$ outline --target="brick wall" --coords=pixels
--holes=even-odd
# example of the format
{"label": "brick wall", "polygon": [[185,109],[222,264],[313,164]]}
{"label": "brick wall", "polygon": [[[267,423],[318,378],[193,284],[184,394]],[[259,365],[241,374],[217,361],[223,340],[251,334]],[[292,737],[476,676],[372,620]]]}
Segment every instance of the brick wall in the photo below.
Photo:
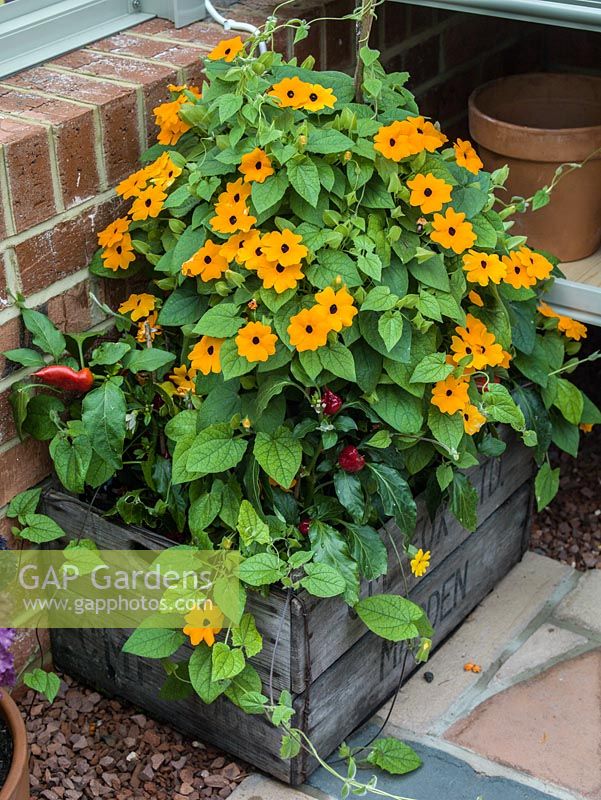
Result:
{"label": "brick wall", "polygon": [[[113,305],[128,288],[123,282],[98,283],[87,274],[86,266],[96,247],[96,233],[118,214],[119,206],[112,187],[136,167],[140,154],[153,139],[152,108],[167,98],[167,84],[201,80],[199,57],[225,36],[219,25],[204,21],[179,30],[163,20],[152,20],[137,27],[0,81],[0,276],[0,350],[27,345],[27,337],[8,295],[21,291],[30,306],[46,311],[63,330],[77,330],[103,324],[102,315],[89,299],[89,290]],[[387,68],[412,72],[409,87],[416,93],[424,113],[440,120],[448,136],[467,135],[466,112],[468,95],[477,84],[508,73],[542,69],[598,69],[599,35],[389,2],[380,7],[370,43],[380,49]],[[46,443],[18,440],[8,405],[10,387],[24,372],[0,359],[0,532],[11,530],[4,516],[6,504],[14,494],[42,480],[50,470]],[[310,52],[316,57],[316,67],[352,70],[355,45],[354,23],[331,20],[314,25],[308,38],[297,45],[294,54],[302,61]],[[354,9],[354,0],[300,1],[285,7],[288,16],[305,18],[340,17]],[[274,7],[274,0],[244,0],[228,9],[229,16],[260,25]],[[293,54],[291,31],[277,34],[274,46],[288,57]],[[22,654],[32,651],[24,638],[19,649]]]}

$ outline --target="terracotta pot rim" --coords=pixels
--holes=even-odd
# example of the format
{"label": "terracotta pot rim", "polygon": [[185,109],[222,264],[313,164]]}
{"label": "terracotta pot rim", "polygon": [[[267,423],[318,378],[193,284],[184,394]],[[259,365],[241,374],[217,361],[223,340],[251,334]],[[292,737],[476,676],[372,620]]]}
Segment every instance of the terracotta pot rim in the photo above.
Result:
{"label": "terracotta pot rim", "polygon": [[[559,76],[573,78],[583,78],[601,83],[601,76],[594,76],[575,73],[561,73],[553,72],[547,73],[535,72],[508,76],[494,79],[477,87],[470,95],[468,101],[468,108],[470,113],[489,123],[514,131],[525,131],[534,135],[543,136],[550,133],[554,136],[565,135],[565,136],[601,132],[601,124],[588,126],[561,128],[541,128],[507,122],[497,117],[491,116],[480,109],[476,104],[477,97],[485,90],[497,84],[504,83],[518,78]],[[601,159],[601,153],[596,157]]]}
{"label": "terracotta pot rim", "polygon": [[0,688],[0,713],[7,723],[13,742],[13,753],[11,765],[4,785],[0,787],[0,800],[11,797],[21,787],[23,771],[28,769],[28,750],[25,724],[18,708],[6,689]]}

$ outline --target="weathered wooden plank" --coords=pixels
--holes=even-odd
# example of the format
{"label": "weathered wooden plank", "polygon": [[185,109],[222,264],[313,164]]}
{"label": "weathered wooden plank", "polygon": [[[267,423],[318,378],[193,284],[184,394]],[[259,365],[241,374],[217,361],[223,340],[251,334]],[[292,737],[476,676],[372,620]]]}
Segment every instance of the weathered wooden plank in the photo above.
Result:
{"label": "weathered wooden plank", "polygon": [[[296,666],[291,671],[292,691],[298,694],[305,689],[309,673],[313,681],[336,661],[365,634],[365,628],[359,619],[348,613],[348,606],[338,597],[322,600],[302,592],[299,596],[302,603],[302,612],[297,602],[292,607],[293,616],[291,650],[292,664]],[[517,490],[532,476],[532,460],[525,447],[512,436],[505,454],[499,459],[489,459],[470,472],[470,476],[480,495],[478,517],[480,526]],[[432,552],[430,574],[459,546],[472,535],[461,526],[447,508],[443,509],[432,523],[422,500],[418,500],[418,520],[413,540],[414,544]],[[386,575],[374,582],[362,581],[361,596],[384,592],[406,594],[416,583],[405,557],[400,565],[391,542],[395,540],[401,553],[402,535],[392,520],[385,528],[384,540],[388,550],[389,569]],[[307,663],[307,647],[304,636],[309,636],[311,644],[311,662]]]}
{"label": "weathered wooden plank", "polygon": [[278,758],[281,735],[265,718],[247,715],[225,698],[218,698],[212,705],[206,705],[196,696],[177,701],[159,699],[158,692],[165,678],[165,673],[160,661],[139,658],[122,652],[121,648],[128,635],[127,631],[94,629],[56,630],[51,632],[53,658],[55,667],[103,693],[130,702],[158,720],[166,722],[190,738],[211,743],[245,760],[283,781],[290,782],[291,763]]}
{"label": "weathered wooden plank", "polygon": [[[521,558],[527,546],[531,514],[531,486],[527,484],[509,498],[496,514],[487,520],[480,529],[450,554],[440,566],[418,582],[410,593],[410,598],[426,609],[435,628],[434,647],[438,646],[463,620]],[[394,692],[399,681],[404,645],[385,641],[368,632],[300,695],[295,698],[295,707],[305,730],[322,756],[327,756],[359,725],[363,722]],[[292,784],[302,783],[315,767],[315,763],[303,754],[293,761]],[[405,673],[405,680],[415,670],[416,666],[409,656]],[[315,644],[311,641],[309,658],[313,661]],[[402,704],[402,694],[398,701]]]}

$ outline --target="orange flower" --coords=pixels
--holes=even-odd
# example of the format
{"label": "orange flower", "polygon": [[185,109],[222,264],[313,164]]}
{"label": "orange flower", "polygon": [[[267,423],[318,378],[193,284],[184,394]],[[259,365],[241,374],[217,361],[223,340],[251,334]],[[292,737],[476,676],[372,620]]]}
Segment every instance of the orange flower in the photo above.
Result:
{"label": "orange flower", "polygon": [[278,262],[284,266],[289,266],[298,263],[307,256],[308,252],[307,248],[302,243],[302,237],[294,233],[290,230],[286,228],[281,233],[277,231],[265,234],[262,238],[261,243],[262,250],[267,259],[274,262]]}
{"label": "orange flower", "polygon": [[466,273],[467,280],[473,283],[477,283],[483,286],[487,286],[490,282],[499,284],[506,274],[507,268],[501,261],[497,254],[490,254],[480,253],[471,249],[468,253],[463,256],[463,269]]}
{"label": "orange flower", "polygon": [[130,210],[130,213],[133,220],[144,220],[157,217],[161,211],[167,195],[159,186],[151,186],[141,192],[134,201]]}
{"label": "orange flower", "polygon": [[225,243],[221,245],[220,253],[229,263],[234,259],[241,265],[244,263],[242,250],[244,246],[247,242],[260,237],[256,230],[252,229],[246,232],[242,232],[232,235]]}
{"label": "orange flower", "polygon": [[463,423],[465,432],[469,435],[473,435],[479,431],[486,421],[486,417],[480,412],[476,406],[472,404],[468,404],[463,411]]}
{"label": "orange flower", "polygon": [[506,268],[506,274],[503,281],[517,289],[524,288],[528,288],[536,284],[536,278],[530,275],[521,255],[518,251],[511,251],[508,256],[503,256],[502,261]]}
{"label": "orange flower", "polygon": [[244,45],[240,36],[236,36],[236,37],[226,40],[221,41],[207,56],[208,59],[213,60],[223,60],[229,63],[244,49]]}
{"label": "orange flower", "polygon": [[334,108],[337,98],[333,93],[333,89],[324,87],[319,84],[311,84],[309,88],[308,98],[303,105],[304,109],[311,112],[317,112],[326,108]]}
{"label": "orange flower", "polygon": [[149,177],[147,168],[145,168],[137,171],[120,182],[116,188],[116,193],[126,199],[136,196],[143,190],[146,188]]}
{"label": "orange flower", "polygon": [[127,218],[119,218],[112,222],[102,231],[97,236],[99,245],[102,247],[111,247],[120,242],[124,238],[128,231],[130,222]]}
{"label": "orange flower", "polygon": [[452,337],[451,349],[453,353],[453,360],[458,364],[465,359],[470,358],[464,365],[468,368],[479,370],[487,366],[498,366],[504,361],[504,352],[500,344],[496,343],[495,336],[487,330],[483,323],[469,313],[466,318],[466,327],[457,326],[455,330],[458,335]]}
{"label": "orange flower", "polygon": [[578,341],[582,338],[587,338],[587,329],[585,325],[567,316],[559,316],[558,325],[558,329],[564,333],[567,338]]}
{"label": "orange flower", "polygon": [[454,147],[456,162],[459,166],[463,167],[473,174],[477,174],[483,167],[483,162],[481,161],[472,145],[469,141],[458,139]]}
{"label": "orange flower", "polygon": [[579,428],[579,429],[585,433],[589,433],[592,432],[594,425],[590,423],[580,423]]}
{"label": "orange flower", "polygon": [[549,318],[554,318],[559,319],[559,314],[550,306],[546,302],[542,301],[537,308],[538,312],[542,315]]}
{"label": "orange flower", "polygon": [[136,257],[133,251],[133,247],[130,233],[126,233],[118,243],[111,247],[104,249],[101,254],[103,261],[104,267],[113,271],[121,269],[127,269],[130,263],[135,261]]}
{"label": "orange flower", "polygon": [[156,186],[165,189],[171,186],[177,177],[182,174],[182,169],[175,165],[168,153],[164,153],[158,158],[152,164],[148,165],[144,171],[150,180],[154,182]]}
{"label": "orange flower", "polygon": [[220,278],[223,273],[227,270],[229,265],[227,260],[221,254],[221,246],[209,239],[208,239],[202,247],[189,259],[182,264],[182,273],[187,277],[198,276],[205,282],[210,280]]}
{"label": "orange flower", "polygon": [[210,219],[210,224],[214,231],[226,234],[234,233],[238,231],[248,232],[256,222],[256,218],[249,213],[248,209],[244,203],[227,205],[219,205],[216,209],[216,215]]}
{"label": "orange flower", "polygon": [[440,147],[447,141],[447,137],[438,130],[431,122],[427,121],[419,115],[418,117],[407,117],[405,121],[412,127],[416,136],[416,142],[420,148],[418,153],[425,149],[429,152],[433,152]]}
{"label": "orange flower", "polygon": [[201,337],[198,343],[193,347],[188,356],[191,365],[194,370],[199,370],[204,375],[221,372],[220,355],[220,350],[224,339],[207,336],[206,335]]}
{"label": "orange flower", "polygon": [[157,335],[161,335],[162,331],[161,326],[157,324],[157,320],[158,316],[157,312],[154,312],[149,315],[147,319],[143,320],[138,323],[138,329],[136,335],[136,340],[141,343],[147,343],[148,340],[153,341]]}
{"label": "orange flower", "polygon": [[469,404],[468,387],[468,382],[464,377],[456,378],[451,375],[444,380],[437,382],[434,386],[432,393],[431,403],[437,407],[443,413],[451,415],[463,409]]}
{"label": "orange flower", "polygon": [[267,94],[277,100],[280,106],[284,108],[289,107],[294,109],[298,109],[304,106],[309,100],[309,94],[313,88],[312,84],[305,82],[295,76],[291,78],[285,78],[275,84]]}
{"label": "orange flower", "polygon": [[245,357],[250,363],[261,362],[265,362],[269,357],[275,353],[276,349],[277,336],[272,333],[271,327],[260,322],[251,322],[240,329],[235,339],[239,355]]}
{"label": "orange flower", "polygon": [[510,254],[526,268],[528,275],[536,280],[544,280],[548,278],[552,272],[553,266],[542,254],[536,252],[525,246],[521,246],[518,251],[514,251]]}
{"label": "orange flower", "polygon": [[479,307],[484,307],[484,302],[478,293],[472,290],[468,294],[468,299],[475,305]]}
{"label": "orange flower", "polygon": [[309,309],[304,309],[290,319],[290,323],[287,329],[291,343],[299,352],[314,351],[326,344],[329,331],[331,330],[329,316],[323,307],[318,304]]}
{"label": "orange flower", "polygon": [[452,249],[456,254],[460,254],[475,243],[477,237],[470,222],[465,221],[465,216],[464,212],[458,213],[451,208],[447,208],[445,214],[435,214],[432,222],[433,230],[430,235],[431,239],[447,249]]}
{"label": "orange flower", "polygon": [[318,304],[324,307],[329,316],[331,330],[339,332],[342,328],[351,326],[354,317],[358,312],[352,296],[345,287],[336,292],[332,288],[328,287],[315,295],[315,299]]}
{"label": "orange flower", "polygon": [[410,564],[412,574],[416,577],[422,577],[426,572],[430,566],[431,552],[426,550],[425,553],[421,547],[416,553],[414,557],[411,559]]}
{"label": "orange flower", "polygon": [[276,262],[267,261],[257,268],[257,275],[263,282],[265,288],[273,288],[279,295],[288,289],[295,288],[298,281],[303,279],[304,275],[300,264],[293,264],[285,266]]}
{"label": "orange flower", "polygon": [[262,243],[263,239],[258,231],[253,231],[253,236],[247,240],[239,251],[238,260],[249,270],[257,270],[275,266],[275,264],[267,259],[263,252]]}
{"label": "orange flower", "polygon": [[408,188],[412,189],[409,202],[411,206],[419,206],[422,213],[425,214],[441,210],[444,204],[450,202],[452,187],[443,180],[435,177],[431,172],[425,175],[419,173],[411,180],[407,181]]}
{"label": "orange flower", "polygon": [[155,308],[156,296],[146,293],[140,294],[131,294],[118,308],[119,312],[123,314],[130,312],[132,321],[137,321],[143,317],[147,317]]}
{"label": "orange flower", "polygon": [[218,609],[208,608],[202,608],[198,606],[186,614],[184,618],[187,623],[183,629],[183,633],[188,636],[192,645],[196,646],[204,641],[209,648],[214,644],[216,635],[221,631],[223,623],[223,616]]}
{"label": "orange flower", "polygon": [[189,393],[194,394],[196,390],[195,381],[197,370],[193,368],[188,369],[186,365],[182,365],[179,367],[174,368],[173,373],[169,376],[169,380],[177,387],[177,395],[184,396]]}
{"label": "orange flower", "polygon": [[189,98],[182,94],[182,95],[173,101],[164,103],[154,108],[153,113],[155,118],[156,124],[160,129],[156,140],[161,144],[168,145],[172,145],[176,144],[184,133],[191,129],[191,126],[180,118],[179,112],[183,104],[190,102]]}
{"label": "orange flower", "polygon": [[390,125],[381,127],[376,134],[374,138],[374,149],[379,152],[387,158],[397,162],[403,159],[421,152],[422,148],[415,130],[406,120],[402,121],[394,121]]}
{"label": "orange flower", "polygon": [[251,187],[247,184],[245,184],[242,178],[240,178],[233,182],[228,182],[226,186],[226,190],[219,195],[217,205],[235,205],[246,201],[251,196]]}
{"label": "orange flower", "polygon": [[271,164],[271,161],[265,152],[257,147],[251,152],[243,156],[240,163],[239,170],[243,175],[246,183],[254,182],[262,183],[270,176],[274,174],[274,170]]}

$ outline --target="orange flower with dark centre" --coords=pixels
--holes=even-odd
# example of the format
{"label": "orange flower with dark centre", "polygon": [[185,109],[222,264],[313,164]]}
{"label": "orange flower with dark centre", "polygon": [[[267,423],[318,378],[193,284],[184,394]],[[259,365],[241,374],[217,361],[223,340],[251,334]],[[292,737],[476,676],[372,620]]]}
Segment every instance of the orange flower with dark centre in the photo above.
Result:
{"label": "orange flower with dark centre", "polygon": [[141,221],[158,216],[162,209],[167,195],[159,186],[151,186],[141,192],[134,201],[129,212],[133,220]]}
{"label": "orange flower with dark centre", "polygon": [[228,234],[240,231],[247,232],[253,227],[256,222],[256,218],[249,213],[248,209],[244,203],[227,205],[218,205],[216,208],[216,215],[210,219],[210,224],[213,230],[220,233]]}
{"label": "orange flower with dark centre", "polygon": [[412,190],[409,201],[411,206],[418,206],[423,214],[440,211],[445,204],[451,201],[452,186],[448,184],[443,180],[435,177],[431,172],[425,175],[421,174],[416,175],[412,180],[407,181],[407,186]]}
{"label": "orange flower with dark centre", "polygon": [[298,263],[307,256],[308,252],[306,246],[302,244],[302,237],[287,228],[280,232],[276,231],[266,234],[262,237],[261,244],[263,253],[268,260],[287,266]]}
{"label": "orange flower with dark centre", "polygon": [[298,109],[305,106],[309,99],[309,93],[314,88],[312,84],[305,82],[295,76],[290,78],[285,78],[275,84],[267,94],[275,99],[282,108],[289,108]]}
{"label": "orange flower with dark centre", "polygon": [[201,337],[200,341],[193,347],[188,356],[192,368],[198,370],[204,375],[221,372],[220,355],[220,350],[224,339],[207,336],[206,335]]}
{"label": "orange flower with dark centre", "polygon": [[309,309],[304,309],[290,319],[290,323],[287,329],[291,344],[300,352],[309,350],[314,351],[326,344],[329,331],[331,330],[330,319],[325,309],[318,304]]}
{"label": "orange flower with dark centre", "polygon": [[458,254],[463,252],[474,244],[477,237],[470,222],[465,221],[465,213],[459,213],[451,208],[447,208],[445,214],[435,214],[432,224],[433,230],[430,235],[431,239],[445,248],[449,249]]}
{"label": "orange flower with dark centre", "polygon": [[352,296],[345,287],[335,292],[330,286],[314,295],[316,302],[324,308],[328,313],[332,330],[339,332],[345,327],[351,327],[353,319],[358,312]]}
{"label": "orange flower with dark centre", "polygon": [[235,36],[237,37],[222,41],[207,55],[207,58],[211,60],[222,60],[229,63],[245,48],[240,36]]}
{"label": "orange flower with dark centre", "polygon": [[227,260],[221,253],[221,245],[209,239],[191,258],[184,262],[181,269],[183,274],[188,277],[200,277],[203,282],[220,278],[227,269],[229,265]]}
{"label": "orange flower with dark centre", "polygon": [[269,357],[275,353],[276,349],[277,336],[272,333],[271,327],[260,322],[251,322],[240,329],[235,339],[239,355],[245,357],[250,363],[261,362],[265,362]]}
{"label": "orange flower with dark centre", "polygon": [[271,164],[271,161],[265,152],[257,147],[251,152],[243,156],[240,163],[239,170],[242,174],[246,183],[254,182],[262,183],[270,176],[274,174],[274,170]]}

